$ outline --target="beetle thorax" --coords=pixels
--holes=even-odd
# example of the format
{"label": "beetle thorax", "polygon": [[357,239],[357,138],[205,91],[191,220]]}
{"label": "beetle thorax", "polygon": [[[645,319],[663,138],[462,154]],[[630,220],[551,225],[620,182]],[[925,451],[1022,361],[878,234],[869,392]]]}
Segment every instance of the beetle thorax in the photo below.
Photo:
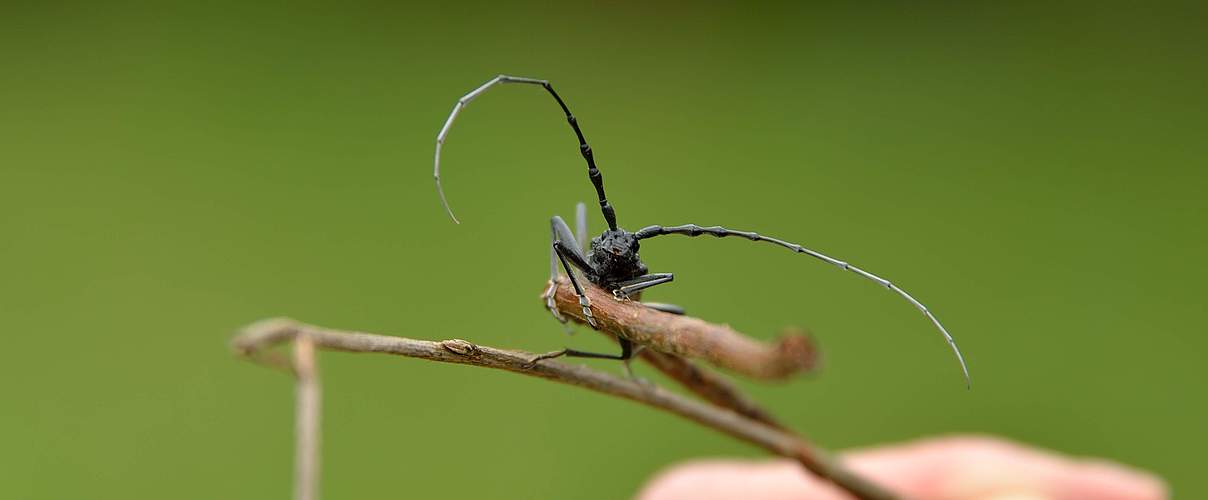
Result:
{"label": "beetle thorax", "polygon": [[606,231],[599,236],[592,239],[590,252],[588,258],[596,274],[592,280],[596,284],[607,287],[618,282],[632,279],[647,273],[647,268],[641,261],[639,255],[639,241],[633,234],[622,229]]}

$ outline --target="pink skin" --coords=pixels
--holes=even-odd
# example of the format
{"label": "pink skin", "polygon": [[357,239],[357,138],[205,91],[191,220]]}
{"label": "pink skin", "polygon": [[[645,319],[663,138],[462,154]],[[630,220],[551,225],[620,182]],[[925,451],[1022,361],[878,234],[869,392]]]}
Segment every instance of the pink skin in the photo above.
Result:
{"label": "pink skin", "polygon": [[[915,500],[1159,500],[1168,498],[1167,486],[1153,474],[1098,459],[1075,459],[991,437],[958,436],[920,441],[847,453],[843,455],[850,467],[895,492]],[[662,472],[645,486],[638,496],[639,500],[718,500],[722,499],[847,500],[851,497],[834,486],[806,474],[797,463],[782,460],[752,462],[731,460],[707,460],[678,465]]]}

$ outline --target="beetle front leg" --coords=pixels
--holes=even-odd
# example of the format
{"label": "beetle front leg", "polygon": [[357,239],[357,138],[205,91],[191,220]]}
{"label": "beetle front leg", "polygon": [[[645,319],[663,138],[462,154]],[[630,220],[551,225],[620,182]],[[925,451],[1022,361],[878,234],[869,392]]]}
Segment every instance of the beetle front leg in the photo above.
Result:
{"label": "beetle front leg", "polygon": [[[564,220],[558,216],[553,216],[551,220],[551,243],[556,244],[561,242],[570,262],[579,267],[589,266],[585,269],[591,269],[583,256],[581,246],[577,241],[578,237],[572,234],[570,229]],[[574,330],[569,324],[567,319],[556,307],[555,298],[557,286],[559,255],[555,246],[551,244],[551,264],[550,283],[541,296],[545,301],[547,309],[555,319],[562,323],[567,334],[573,334]],[[585,207],[581,202],[576,209],[576,219],[585,218]],[[577,224],[581,233],[585,228],[585,222],[578,221]],[[568,265],[566,271],[572,280],[576,278]]]}
{"label": "beetle front leg", "polygon": [[560,241],[556,240],[552,245],[569,278],[577,296],[585,318],[592,328],[598,328],[597,324],[591,309],[591,305],[590,301],[585,294],[577,279],[571,266],[568,262],[568,253],[571,260],[576,262],[577,266],[586,266],[590,269],[589,264],[580,258],[576,260],[577,255],[572,252]]}

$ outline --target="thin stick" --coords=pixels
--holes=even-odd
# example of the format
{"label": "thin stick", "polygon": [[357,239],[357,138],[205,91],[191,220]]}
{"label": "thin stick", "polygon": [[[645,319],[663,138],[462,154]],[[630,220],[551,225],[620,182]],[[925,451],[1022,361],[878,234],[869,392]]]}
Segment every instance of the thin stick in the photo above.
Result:
{"label": "thin stick", "polygon": [[[783,379],[815,367],[816,353],[809,339],[798,335],[785,336],[772,345],[751,339],[725,325],[712,324],[696,318],[658,311],[631,301],[618,301],[611,294],[596,286],[588,284],[583,288],[591,303],[595,320],[600,330],[619,336],[662,353],[693,359],[702,359],[714,365],[753,378],[768,380]],[[558,279],[555,297],[557,308],[563,315],[580,323],[586,324],[578,299],[568,280],[563,277]]]}
{"label": "thin stick", "polygon": [[318,456],[320,428],[320,389],[315,358],[315,345],[308,335],[296,335],[293,345],[293,365],[296,378],[296,435],[294,500],[318,500],[319,460]]}
{"label": "thin stick", "polygon": [[623,379],[585,367],[550,361],[531,364],[534,354],[482,346],[458,339],[436,342],[356,332],[330,330],[303,324],[287,319],[271,319],[252,324],[232,340],[232,349],[255,362],[264,359],[261,355],[266,348],[304,336],[310,339],[318,348],[350,352],[379,352],[443,362],[493,368],[551,380],[638,402],[678,415],[765,449],[775,454],[794,459],[819,476],[829,480],[859,499],[893,499],[898,497],[846,469],[841,462],[824,451],[791,434],[727,410],[681,396],[658,387]]}

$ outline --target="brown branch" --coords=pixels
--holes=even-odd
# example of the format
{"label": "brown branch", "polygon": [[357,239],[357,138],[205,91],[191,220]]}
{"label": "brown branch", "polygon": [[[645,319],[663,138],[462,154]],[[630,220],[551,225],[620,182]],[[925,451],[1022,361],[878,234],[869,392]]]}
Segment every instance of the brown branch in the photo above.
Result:
{"label": "brown branch", "polygon": [[471,365],[504,370],[576,386],[642,403],[678,415],[765,449],[775,454],[794,459],[819,476],[830,480],[859,499],[892,499],[897,497],[848,470],[836,459],[824,451],[791,434],[727,410],[689,399],[658,387],[623,379],[582,366],[574,366],[548,360],[532,365],[533,354],[481,346],[459,339],[436,342],[364,333],[329,330],[303,324],[286,319],[272,319],[250,325],[232,341],[232,347],[237,353],[256,361],[269,361],[274,358],[264,356],[272,346],[304,336],[320,348],[350,352],[380,352],[449,363]]}
{"label": "brown branch", "polygon": [[[671,314],[645,307],[636,302],[616,300],[611,293],[588,283],[584,290],[592,305],[592,311],[600,330],[619,336],[662,353],[693,359],[701,359],[715,365],[749,377],[767,380],[783,379],[814,367],[817,359],[816,352],[808,337],[800,335],[786,335],[771,345],[748,338],[728,326],[709,323],[694,317]],[[555,296],[557,308],[563,315],[585,325],[583,313],[573,289],[566,278],[559,278]]]}

